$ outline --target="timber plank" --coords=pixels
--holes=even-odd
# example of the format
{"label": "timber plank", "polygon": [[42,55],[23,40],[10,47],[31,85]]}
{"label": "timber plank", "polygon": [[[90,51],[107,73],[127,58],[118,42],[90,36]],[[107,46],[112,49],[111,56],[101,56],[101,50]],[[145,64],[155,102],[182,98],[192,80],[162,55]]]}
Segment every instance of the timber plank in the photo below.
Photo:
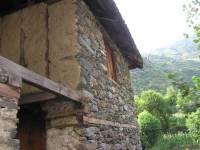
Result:
{"label": "timber plank", "polygon": [[47,92],[35,92],[37,93],[33,93],[22,95],[19,101],[19,105],[27,104],[30,103],[41,102],[50,100],[58,98],[57,97],[57,95]]}
{"label": "timber plank", "polygon": [[67,86],[64,86],[47,78],[36,73],[32,71],[9,60],[1,56],[0,57],[0,68],[4,69],[10,73],[11,73],[20,77],[27,83],[45,90],[47,90],[54,93],[58,95],[61,95],[75,101],[80,102],[80,98],[81,99],[79,94],[78,91],[74,90]]}
{"label": "timber plank", "polygon": [[99,119],[85,116],[83,116],[83,120],[84,124],[93,124],[102,125],[111,126],[123,128],[135,128],[137,127],[132,124],[121,124],[117,122],[115,122],[104,120]]}

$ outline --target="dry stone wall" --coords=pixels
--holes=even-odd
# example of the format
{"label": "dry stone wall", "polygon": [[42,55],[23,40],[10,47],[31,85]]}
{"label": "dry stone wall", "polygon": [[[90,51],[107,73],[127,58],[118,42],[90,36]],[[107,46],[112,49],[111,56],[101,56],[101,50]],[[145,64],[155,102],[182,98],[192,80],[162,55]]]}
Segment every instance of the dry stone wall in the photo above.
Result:
{"label": "dry stone wall", "polygon": [[[81,66],[81,82],[80,87],[81,87],[87,90],[93,95],[93,99],[88,103],[89,107],[89,112],[88,116],[104,120],[126,124],[133,124],[137,126],[135,120],[134,108],[132,100],[133,99],[133,95],[130,83],[128,64],[126,60],[122,55],[120,51],[103,28],[83,1],[77,1],[77,20],[78,36],[80,47],[78,58],[79,62]],[[136,149],[140,149],[140,143],[137,129],[133,129],[123,128],[101,125],[92,125],[85,129],[85,137],[87,138],[87,142],[92,143],[97,146],[94,149],[103,150],[131,149],[130,150]],[[117,81],[114,81],[108,78],[107,73],[107,66],[103,36],[106,36],[110,45],[114,51],[114,60],[116,71]]]}
{"label": "dry stone wall", "polygon": [[17,101],[16,99],[12,99],[0,96],[0,150],[15,150],[19,149],[19,142],[16,138],[17,128],[17,109],[18,111]]}
{"label": "dry stone wall", "polygon": [[[20,88],[7,83],[8,77],[6,72],[0,69],[0,113],[0,150],[18,150],[19,148],[19,141],[17,138],[17,125],[18,121],[17,117],[18,107],[18,101],[20,94]],[[22,83],[15,82],[15,85],[19,84],[20,86],[21,84]]]}
{"label": "dry stone wall", "polygon": [[[123,124],[131,124],[137,126],[135,120],[134,107],[132,102],[133,96],[129,76],[128,63],[118,48],[86,5],[83,0],[62,0],[51,3],[41,3],[25,8],[14,13],[3,16],[0,20],[0,54],[36,72],[64,85],[69,85],[75,89],[87,91],[90,97],[84,104],[87,110],[87,117],[91,117]],[[51,102],[42,103],[44,111],[47,113],[46,119],[47,123],[47,150],[60,150],[65,149],[74,150],[78,149],[85,150],[138,150],[141,148],[137,128],[120,127],[108,125],[91,124],[85,125],[79,124],[81,122],[77,116],[81,106],[71,101],[59,99]],[[107,66],[104,41],[103,36],[107,37],[108,41],[114,52],[114,59],[116,71],[117,81],[110,80],[107,75]],[[26,92],[32,92],[36,90],[27,86],[23,86]]]}

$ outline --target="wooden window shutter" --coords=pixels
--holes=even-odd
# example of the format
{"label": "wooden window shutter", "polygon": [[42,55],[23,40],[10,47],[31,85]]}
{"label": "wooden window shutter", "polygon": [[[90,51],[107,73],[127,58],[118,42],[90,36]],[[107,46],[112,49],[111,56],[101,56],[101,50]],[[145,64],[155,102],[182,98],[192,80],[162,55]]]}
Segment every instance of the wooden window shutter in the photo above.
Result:
{"label": "wooden window shutter", "polygon": [[107,62],[108,73],[108,77],[115,81],[116,81],[117,77],[116,79],[116,72],[114,62],[113,55],[113,51],[108,43],[105,41],[106,56]]}

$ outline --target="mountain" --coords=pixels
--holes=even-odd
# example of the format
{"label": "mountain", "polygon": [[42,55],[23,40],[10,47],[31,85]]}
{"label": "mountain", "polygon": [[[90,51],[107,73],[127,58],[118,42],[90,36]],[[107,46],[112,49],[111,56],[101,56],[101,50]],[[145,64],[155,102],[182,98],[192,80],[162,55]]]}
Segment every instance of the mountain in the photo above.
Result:
{"label": "mountain", "polygon": [[193,75],[200,75],[200,58],[199,60],[200,51],[197,50],[197,45],[193,42],[193,38],[188,38],[190,39],[185,39],[177,41],[168,46],[151,51],[151,53],[145,54],[143,55],[144,63],[144,68],[142,69],[136,69],[132,71],[131,72],[132,85],[134,90],[135,90],[135,94],[138,94],[144,90],[151,89],[158,90],[156,91],[164,92],[166,88],[166,87],[170,85],[172,81],[168,78],[168,75],[172,73],[176,75],[179,80],[182,80],[187,83],[189,84],[193,83],[191,79]]}

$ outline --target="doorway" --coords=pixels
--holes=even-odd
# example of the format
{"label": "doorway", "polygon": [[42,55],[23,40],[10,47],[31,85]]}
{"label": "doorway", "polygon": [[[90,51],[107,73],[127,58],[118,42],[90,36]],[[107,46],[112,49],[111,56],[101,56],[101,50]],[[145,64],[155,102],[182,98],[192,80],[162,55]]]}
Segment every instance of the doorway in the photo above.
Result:
{"label": "doorway", "polygon": [[40,104],[32,104],[28,105],[20,106],[20,109],[18,113],[19,124],[18,125],[18,132],[17,137],[20,141],[20,150],[46,150],[46,131],[45,118],[45,114],[41,109],[41,108]]}

